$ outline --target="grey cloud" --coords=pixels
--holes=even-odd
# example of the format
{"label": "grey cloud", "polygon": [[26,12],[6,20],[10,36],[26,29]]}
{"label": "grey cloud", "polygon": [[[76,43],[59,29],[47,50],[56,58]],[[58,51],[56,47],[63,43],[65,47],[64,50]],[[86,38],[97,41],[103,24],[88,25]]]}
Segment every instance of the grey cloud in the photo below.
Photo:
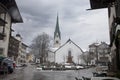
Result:
{"label": "grey cloud", "polygon": [[[23,24],[17,24],[13,25],[13,27],[16,31],[16,33],[18,32],[22,34],[24,41],[25,42],[29,44],[30,44],[32,39],[38,34],[45,32],[53,36],[54,31],[56,23],[56,18],[57,12],[59,13],[60,31],[61,29],[62,40],[63,44],[67,39],[70,38],[82,48],[84,49],[87,48],[88,44],[89,44],[92,42],[96,41],[96,39],[103,41],[109,41],[108,34],[107,20],[107,16],[104,20],[103,17],[108,15],[107,14],[105,11],[106,10],[87,11],[85,10],[89,8],[89,0],[16,0],[21,13],[23,18],[24,22]],[[104,38],[103,38],[102,35],[108,36]],[[105,14],[107,15],[104,15]],[[104,21],[105,20],[107,21]]]}

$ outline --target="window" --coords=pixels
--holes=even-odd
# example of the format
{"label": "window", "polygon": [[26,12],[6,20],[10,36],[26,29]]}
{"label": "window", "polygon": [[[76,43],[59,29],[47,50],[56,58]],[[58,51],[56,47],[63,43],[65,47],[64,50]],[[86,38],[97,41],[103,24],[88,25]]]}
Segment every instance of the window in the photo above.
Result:
{"label": "window", "polygon": [[4,54],[3,53],[3,48],[0,48],[0,55]]}

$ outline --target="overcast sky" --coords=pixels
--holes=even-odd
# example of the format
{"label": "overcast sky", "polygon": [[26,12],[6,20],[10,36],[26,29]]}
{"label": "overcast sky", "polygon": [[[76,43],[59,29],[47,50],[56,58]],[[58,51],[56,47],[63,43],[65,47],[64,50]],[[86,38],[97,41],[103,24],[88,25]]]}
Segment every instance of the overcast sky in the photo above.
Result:
{"label": "overcast sky", "polygon": [[44,32],[48,34],[53,37],[56,24],[57,11],[59,15],[59,22],[61,34],[61,39],[63,45],[70,37],[72,41],[73,41],[78,45],[84,50],[88,49],[88,45],[94,42],[99,42],[104,41],[108,43],[109,43],[109,33],[108,20],[108,16],[107,9],[103,9],[97,10],[87,11],[86,9],[90,8],[89,0],[16,0],[17,4],[21,14],[24,21],[24,23],[15,24],[13,25],[13,29],[15,30],[14,34],[19,33],[23,38],[23,42],[27,44],[28,45],[30,45],[31,41],[39,34],[43,33]]}

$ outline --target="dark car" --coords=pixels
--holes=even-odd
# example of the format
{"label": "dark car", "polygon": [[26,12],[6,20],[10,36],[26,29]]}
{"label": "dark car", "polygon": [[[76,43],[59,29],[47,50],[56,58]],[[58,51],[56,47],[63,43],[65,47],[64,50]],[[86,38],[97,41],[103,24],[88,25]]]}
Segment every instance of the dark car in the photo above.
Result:
{"label": "dark car", "polygon": [[5,63],[3,63],[3,59],[4,61],[5,57],[0,57],[0,73],[3,73],[8,71],[7,64]]}
{"label": "dark car", "polygon": [[12,73],[14,71],[13,62],[11,59],[4,57],[0,57],[0,73],[5,73],[3,72]]}
{"label": "dark car", "polygon": [[14,64],[12,60],[8,58],[6,58],[2,61],[7,64],[9,74],[10,72],[11,74],[14,70],[14,68],[13,64]]}

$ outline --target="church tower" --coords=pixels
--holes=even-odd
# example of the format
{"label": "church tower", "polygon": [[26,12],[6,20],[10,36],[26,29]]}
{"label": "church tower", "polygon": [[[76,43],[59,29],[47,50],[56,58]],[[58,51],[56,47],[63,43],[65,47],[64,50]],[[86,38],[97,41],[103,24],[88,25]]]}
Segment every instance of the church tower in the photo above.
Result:
{"label": "church tower", "polygon": [[55,27],[54,38],[54,47],[58,48],[59,46],[60,48],[61,42],[61,35],[59,27],[59,22],[58,15],[57,15],[56,28]]}

